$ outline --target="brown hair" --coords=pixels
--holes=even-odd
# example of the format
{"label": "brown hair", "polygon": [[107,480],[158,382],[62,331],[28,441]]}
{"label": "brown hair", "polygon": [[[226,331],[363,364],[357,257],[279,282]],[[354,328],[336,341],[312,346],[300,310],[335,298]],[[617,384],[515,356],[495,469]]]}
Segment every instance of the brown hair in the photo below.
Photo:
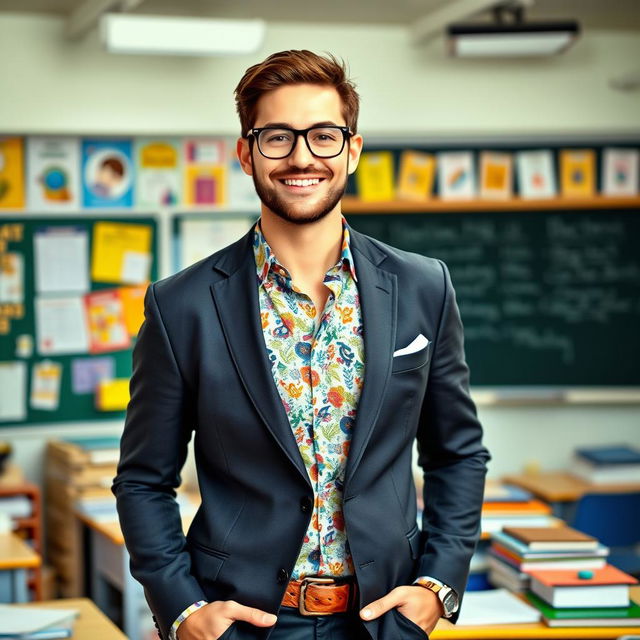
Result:
{"label": "brown hair", "polygon": [[122,162],[118,159],[114,157],[107,157],[101,164],[101,168],[107,167],[120,177],[122,177],[124,173],[124,167]]}
{"label": "brown hair", "polygon": [[303,83],[333,86],[341,97],[343,117],[352,132],[356,134],[359,108],[359,98],[354,84],[347,76],[347,69],[345,63],[328,54],[324,57],[307,50],[289,50],[272,54],[262,62],[248,68],[235,90],[236,108],[240,119],[242,135],[245,136],[255,123],[257,103],[261,96],[265,93],[285,85],[299,84]]}

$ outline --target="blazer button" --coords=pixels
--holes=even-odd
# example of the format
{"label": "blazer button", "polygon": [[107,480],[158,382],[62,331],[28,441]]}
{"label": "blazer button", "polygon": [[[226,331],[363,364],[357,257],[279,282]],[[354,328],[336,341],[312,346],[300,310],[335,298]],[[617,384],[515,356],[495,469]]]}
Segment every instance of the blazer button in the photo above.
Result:
{"label": "blazer button", "polygon": [[289,573],[283,568],[282,568],[278,570],[277,579],[278,583],[283,583],[288,582],[289,578]]}
{"label": "blazer button", "polygon": [[308,513],[311,511],[312,507],[312,501],[308,496],[307,498],[306,496],[301,499],[300,504],[300,508],[303,513]]}

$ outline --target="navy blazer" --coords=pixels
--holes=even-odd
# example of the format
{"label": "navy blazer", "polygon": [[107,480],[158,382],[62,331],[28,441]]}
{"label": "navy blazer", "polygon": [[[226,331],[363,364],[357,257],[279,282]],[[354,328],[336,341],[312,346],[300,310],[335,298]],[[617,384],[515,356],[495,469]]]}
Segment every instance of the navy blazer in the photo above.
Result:
{"label": "navy blazer", "polygon": [[[199,600],[232,600],[277,614],[311,516],[308,505],[313,489],[272,376],[261,327],[252,229],[242,239],[179,273],[149,286],[145,301],[145,319],[134,350],[130,400],[121,445],[121,456],[113,488],[134,577],[141,583],[162,637],[166,639],[172,623],[187,606]],[[488,453],[481,443],[482,432],[468,389],[468,370],[464,358],[462,325],[448,271],[441,261],[400,251],[350,229],[363,321],[366,372],[344,479],[344,520],[359,586],[361,607],[421,575],[435,576],[462,595],[477,538]],[[192,433],[202,503],[185,538],[175,495]],[[365,624],[373,639],[426,636],[394,610]],[[416,524],[416,498],[411,466],[412,446],[416,438],[425,480],[425,509],[421,530]],[[225,636],[238,640],[266,639],[271,631],[238,621]],[[421,333],[430,340],[426,349],[394,358],[393,352],[410,344]]]}

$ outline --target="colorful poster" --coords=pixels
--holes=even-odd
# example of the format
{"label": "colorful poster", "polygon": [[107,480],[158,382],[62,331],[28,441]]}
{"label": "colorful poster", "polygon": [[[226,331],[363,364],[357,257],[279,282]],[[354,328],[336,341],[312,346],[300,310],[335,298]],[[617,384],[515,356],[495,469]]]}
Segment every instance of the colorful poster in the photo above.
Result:
{"label": "colorful poster", "polygon": [[214,206],[226,204],[227,199],[227,178],[225,144],[224,139],[210,138],[199,138],[184,140],[184,201],[187,206]]}
{"label": "colorful poster", "polygon": [[638,195],[640,178],[639,171],[639,152],[635,149],[624,149],[606,148],[603,153],[602,165],[603,185],[603,194],[611,196],[633,196]]}
{"label": "colorful poster", "polygon": [[125,322],[122,302],[116,290],[104,290],[87,294],[84,299],[86,308],[89,337],[89,353],[99,353],[130,348],[130,339]]}
{"label": "colorful poster", "polygon": [[525,199],[541,199],[555,197],[557,189],[552,154],[551,150],[540,150],[538,151],[524,151],[516,153],[516,160],[519,196]]}
{"label": "colorful poster", "polygon": [[589,197],[594,195],[595,191],[595,152],[589,149],[577,150],[570,150],[566,149],[560,151],[560,161],[561,191],[563,197]]}
{"label": "colorful poster", "polygon": [[136,179],[136,206],[141,207],[155,207],[159,206],[168,207],[175,206],[181,201],[181,145],[179,140],[160,140],[149,138],[142,138],[135,140]]}
{"label": "colorful poster", "polygon": [[512,155],[509,153],[483,151],[480,156],[480,197],[488,199],[508,199],[512,197]]}
{"label": "colorful poster", "polygon": [[82,145],[82,160],[83,202],[84,206],[89,208],[112,207],[131,207],[133,202],[133,193],[134,173],[131,144],[131,140],[83,140]]}
{"label": "colorful poster", "polygon": [[97,222],[94,226],[91,271],[92,281],[101,282],[135,284],[139,284],[150,281],[152,231],[152,227],[147,225],[105,222]]}
{"label": "colorful poster", "polygon": [[433,187],[435,168],[435,160],[433,155],[414,151],[405,151],[401,154],[397,194],[398,198],[417,200],[423,200],[430,197]]}
{"label": "colorful poster", "polygon": [[25,205],[24,153],[22,138],[13,137],[11,138],[0,138],[0,209],[23,209]]}
{"label": "colorful poster", "polygon": [[123,307],[124,320],[129,336],[136,337],[144,319],[144,300],[147,288],[147,284],[142,286],[128,287],[123,287],[119,289],[119,294]]}
{"label": "colorful poster", "polygon": [[27,142],[27,198],[29,209],[47,211],[61,211],[76,210],[80,208],[80,183],[80,142],[79,138],[61,137],[28,137]]}
{"label": "colorful poster", "polygon": [[475,183],[475,178],[472,152],[446,152],[438,153],[438,188],[440,197],[444,200],[463,199],[471,199],[475,197],[476,190]]}
{"label": "colorful poster", "polygon": [[357,189],[360,199],[367,202],[386,201],[391,200],[395,197],[393,155],[391,151],[362,152],[355,175]]}

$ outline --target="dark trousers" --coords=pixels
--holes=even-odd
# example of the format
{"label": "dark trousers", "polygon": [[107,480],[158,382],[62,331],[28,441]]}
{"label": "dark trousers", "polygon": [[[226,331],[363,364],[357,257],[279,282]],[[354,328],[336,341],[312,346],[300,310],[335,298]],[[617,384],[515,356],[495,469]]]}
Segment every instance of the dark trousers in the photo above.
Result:
{"label": "dark trousers", "polygon": [[302,616],[296,608],[282,607],[278,614],[278,620],[268,640],[371,640],[371,637],[361,622],[357,611],[346,613],[338,613],[325,616]]}

